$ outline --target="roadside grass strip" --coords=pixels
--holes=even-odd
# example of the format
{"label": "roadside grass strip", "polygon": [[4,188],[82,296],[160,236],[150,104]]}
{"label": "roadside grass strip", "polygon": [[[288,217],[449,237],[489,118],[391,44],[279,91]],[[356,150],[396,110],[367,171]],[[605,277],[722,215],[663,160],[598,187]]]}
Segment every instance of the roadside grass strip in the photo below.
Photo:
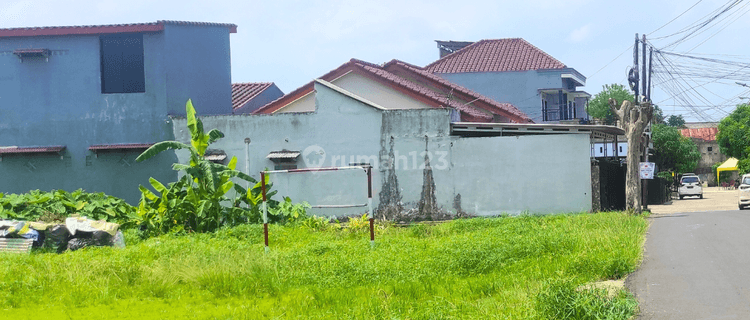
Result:
{"label": "roadside grass strip", "polygon": [[487,319],[628,319],[637,312],[637,303],[630,293],[622,291],[610,296],[603,290],[580,287],[596,281],[622,278],[636,269],[642,258],[642,245],[648,224],[644,218],[611,211],[606,213],[461,219],[435,225],[417,224],[408,227],[378,226],[375,247],[371,249],[367,230],[353,231],[332,225],[322,230],[302,226],[270,226],[272,245],[269,253],[264,253],[262,225],[244,225],[207,234],[167,235],[141,241],[130,231],[125,231],[127,248],[94,247],[58,254],[35,251],[28,255],[0,253],[0,318],[114,319]]}

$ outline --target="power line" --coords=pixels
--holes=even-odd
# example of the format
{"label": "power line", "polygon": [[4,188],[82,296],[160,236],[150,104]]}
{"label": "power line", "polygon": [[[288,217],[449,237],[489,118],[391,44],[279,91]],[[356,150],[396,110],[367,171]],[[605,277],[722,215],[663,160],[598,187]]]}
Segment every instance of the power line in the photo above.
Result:
{"label": "power line", "polygon": [[627,48],[617,56],[598,70],[588,77],[590,79],[595,75],[601,71],[615,61],[621,56],[627,52],[631,49],[632,49],[634,45],[631,45]]}
{"label": "power line", "polygon": [[667,48],[678,45],[686,40],[713,22],[718,18],[735,7],[735,6],[741,2],[741,0],[732,0],[727,3],[725,7],[721,8],[718,13],[714,14],[707,19],[699,23],[692,27],[686,28],[690,32],[682,37],[663,47],[663,48]]}
{"label": "power line", "polygon": [[[695,46],[686,52],[691,52],[698,47],[702,45],[709,40],[728,27],[733,23],[749,12],[750,12],[750,10],[748,10],[740,14],[733,20],[728,23],[722,28],[718,31],[707,38],[702,42]],[[748,4],[745,4],[746,8]]]}
{"label": "power line", "polygon": [[698,4],[704,0],[700,0],[698,1],[690,7],[674,18],[665,24],[653,31],[648,34],[650,35],[660,30],[674,21],[689,11]]}
{"label": "power line", "polygon": [[708,18],[709,16],[714,15],[718,12],[719,12],[720,8],[718,8],[713,11],[708,13],[704,16],[702,17],[698,20],[690,24],[679,31],[678,31],[666,36],[656,37],[651,37],[651,40],[657,40],[669,38],[689,31],[697,27],[700,21],[702,21]]}

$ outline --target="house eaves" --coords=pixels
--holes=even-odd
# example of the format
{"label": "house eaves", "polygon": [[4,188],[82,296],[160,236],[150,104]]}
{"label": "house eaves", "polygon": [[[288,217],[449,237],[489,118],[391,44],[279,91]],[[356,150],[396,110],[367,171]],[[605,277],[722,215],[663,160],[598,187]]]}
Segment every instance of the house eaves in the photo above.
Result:
{"label": "house eaves", "polygon": [[580,125],[558,124],[526,124],[504,123],[483,123],[461,122],[451,123],[451,134],[461,136],[507,136],[530,135],[561,134],[587,134],[594,138],[599,138],[613,140],[617,137],[625,134],[624,130],[615,126],[601,125]]}
{"label": "house eaves", "polygon": [[366,99],[356,95],[346,90],[324,80],[320,79],[316,79],[314,82],[318,84],[322,85],[341,94],[375,109],[383,111],[388,110],[388,109]]}
{"label": "house eaves", "polygon": [[166,25],[184,25],[214,27],[212,26],[224,27],[228,29],[229,33],[237,33],[237,25],[233,24],[223,23],[199,22],[185,21],[160,20],[156,22],[146,23],[120,24],[106,25],[70,26],[33,27],[17,28],[10,28],[0,29],[0,38],[15,37],[55,36],[84,35],[94,35],[124,33],[139,33],[162,32]]}
{"label": "house eaves", "polygon": [[[352,59],[351,60],[337,68],[320,77],[319,80],[330,82],[350,72],[354,72],[376,82],[390,87],[416,100],[436,108],[452,107],[444,97],[440,97],[428,89],[407,81],[385,70],[383,70],[381,66],[360,60]],[[274,113],[295,101],[313,92],[313,85],[315,81],[311,82],[268,104],[254,111],[253,114],[269,114]],[[466,112],[468,118],[474,121],[492,121],[492,116],[483,112],[468,106],[456,106],[459,111]]]}
{"label": "house eaves", "polygon": [[384,65],[384,69],[394,72],[393,68],[398,68],[405,71],[430,83],[435,86],[440,86],[442,90],[449,91],[465,100],[472,102],[477,108],[481,108],[490,113],[504,116],[518,123],[523,123],[534,122],[528,116],[513,105],[509,103],[502,103],[459,85],[426,71],[419,67],[394,59]]}

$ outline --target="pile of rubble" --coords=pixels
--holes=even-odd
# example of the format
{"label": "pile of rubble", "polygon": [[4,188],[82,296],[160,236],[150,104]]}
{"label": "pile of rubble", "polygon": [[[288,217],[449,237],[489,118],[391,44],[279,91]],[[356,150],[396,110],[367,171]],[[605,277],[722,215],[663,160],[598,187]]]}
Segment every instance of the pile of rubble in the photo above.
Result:
{"label": "pile of rubble", "polygon": [[69,250],[73,251],[87,246],[110,246],[121,247],[125,246],[123,235],[119,230],[119,225],[101,220],[92,220],[85,217],[73,216],[66,218],[65,224],[53,223],[20,221],[10,220],[0,220],[0,238],[33,239],[33,248],[49,248],[59,253]]}

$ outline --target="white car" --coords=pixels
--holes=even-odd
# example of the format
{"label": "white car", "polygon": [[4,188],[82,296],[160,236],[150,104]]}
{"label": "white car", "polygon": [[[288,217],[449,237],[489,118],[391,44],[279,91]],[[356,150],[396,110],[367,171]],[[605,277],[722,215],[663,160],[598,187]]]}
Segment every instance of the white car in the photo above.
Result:
{"label": "white car", "polygon": [[750,206],[750,174],[746,174],[741,177],[740,182],[738,189],[738,206],[740,210],[742,210]]}
{"label": "white car", "polygon": [[684,174],[680,180],[680,184],[678,189],[678,193],[680,200],[687,196],[697,196],[702,199],[703,198],[702,187],[701,182],[699,177],[693,174]]}

